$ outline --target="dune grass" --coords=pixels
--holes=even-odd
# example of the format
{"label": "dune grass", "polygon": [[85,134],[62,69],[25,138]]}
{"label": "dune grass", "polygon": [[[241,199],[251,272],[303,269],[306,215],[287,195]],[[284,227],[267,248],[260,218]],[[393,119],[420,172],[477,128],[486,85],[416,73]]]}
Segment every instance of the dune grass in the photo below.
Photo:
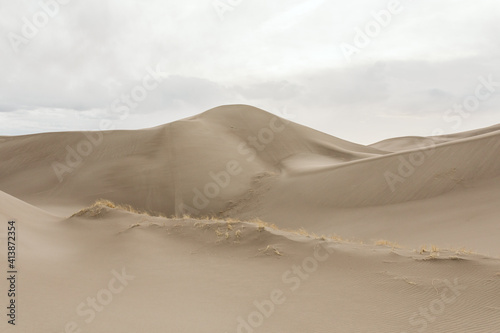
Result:
{"label": "dune grass", "polygon": [[401,247],[398,243],[389,241],[381,239],[375,242],[376,247],[377,246],[383,246],[390,247],[394,249],[395,248],[401,248]]}
{"label": "dune grass", "polygon": [[[223,223],[223,226],[218,226],[215,231],[218,238],[225,239],[229,239],[232,235],[237,240],[242,239],[242,231],[239,229],[235,229],[234,225],[238,223],[250,223],[256,225],[259,232],[263,232],[267,229],[270,230],[281,231],[318,240],[325,241],[329,240],[343,243],[364,244],[362,241],[343,238],[335,234],[327,236],[323,235],[320,236],[314,233],[308,231],[302,227],[298,229],[282,229],[274,224],[263,221],[259,218],[255,218],[247,220],[243,220],[232,218],[221,218],[213,216],[193,216],[186,214],[179,217],[175,216],[168,217],[163,214],[146,211],[141,211],[128,204],[118,204],[106,199],[100,199],[95,201],[92,205],[79,211],[70,217],[102,217],[106,209],[115,209],[124,211],[135,214],[145,215],[153,217],[168,218],[174,220],[195,220],[200,222],[195,223],[195,227],[204,229],[211,226],[206,222],[214,222]],[[427,249],[427,245],[423,245],[416,252],[423,254],[427,254],[432,258],[438,257],[441,250],[438,246],[432,245]],[[393,249],[402,247],[398,243],[382,239],[380,239],[373,244],[377,246],[385,246]],[[476,253],[471,250],[463,248],[456,250],[452,249],[448,250],[463,255]],[[133,227],[139,226],[138,222]]]}
{"label": "dune grass", "polygon": [[434,258],[439,257],[440,252],[440,248],[435,245],[431,245],[430,249],[427,249],[427,245],[422,245],[419,252],[420,254],[424,254],[428,253],[429,254],[429,258]]}
{"label": "dune grass", "polygon": [[154,217],[160,217],[167,218],[164,214],[147,211],[142,211],[135,208],[129,204],[117,204],[109,200],[105,199],[97,199],[92,205],[81,210],[71,216],[72,217],[78,217],[82,216],[93,217],[97,217],[101,216],[106,208],[116,209],[128,212],[135,214],[139,214]]}
{"label": "dune grass", "polygon": [[135,209],[130,205],[118,205],[109,200],[103,199],[98,199],[90,206],[79,211],[71,216],[72,217],[88,216],[89,217],[100,217],[103,213],[106,208],[118,209],[126,211],[133,213],[141,213]]}

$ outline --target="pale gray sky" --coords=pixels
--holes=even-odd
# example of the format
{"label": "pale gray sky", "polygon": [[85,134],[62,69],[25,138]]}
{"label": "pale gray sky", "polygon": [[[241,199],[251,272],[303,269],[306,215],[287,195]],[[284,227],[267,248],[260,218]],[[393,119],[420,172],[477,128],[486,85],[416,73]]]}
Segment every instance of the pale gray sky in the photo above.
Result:
{"label": "pale gray sky", "polygon": [[[250,104],[277,114],[284,111],[295,116],[294,121],[351,141],[367,144],[390,137],[406,135],[431,135],[436,128],[448,133],[467,130],[500,123],[500,24],[500,2],[493,0],[472,1],[462,0],[354,0],[350,1],[324,0],[193,0],[187,1],[157,0],[0,0],[0,17],[2,36],[0,40],[0,135],[13,135],[51,131],[100,129],[105,118],[116,128],[132,129],[155,126],[193,115],[223,104]],[[468,111],[453,110],[455,104],[469,103]]]}

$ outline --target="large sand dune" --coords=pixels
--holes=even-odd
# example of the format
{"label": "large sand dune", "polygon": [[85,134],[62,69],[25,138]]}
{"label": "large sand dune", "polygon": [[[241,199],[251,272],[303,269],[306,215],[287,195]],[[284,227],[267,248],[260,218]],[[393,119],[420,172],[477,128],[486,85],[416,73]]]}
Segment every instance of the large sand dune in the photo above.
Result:
{"label": "large sand dune", "polygon": [[[18,325],[14,328],[2,321],[0,332],[259,332],[500,332],[500,222],[500,126],[433,138],[408,137],[391,139],[367,146],[351,143],[294,123],[246,105],[219,107],[190,118],[146,130],[79,133],[53,133],[0,138],[0,220],[17,220],[19,240],[19,292]],[[86,208],[101,197],[143,211],[174,218],[155,217],[105,203]],[[6,228],[0,230],[2,250],[6,248]],[[2,279],[2,292],[8,288],[6,279]],[[256,218],[277,226],[261,223]]]}
{"label": "large sand dune", "polygon": [[84,206],[101,197],[131,204],[138,208],[163,212],[169,215],[176,213],[182,203],[197,208],[193,201],[198,187],[203,192],[203,185],[214,181],[210,174],[218,175],[228,169],[234,170],[238,177],[231,177],[231,183],[204,207],[204,201],[198,206],[203,213],[216,213],[226,207],[229,200],[246,193],[256,175],[279,174],[287,160],[294,157],[320,159],[326,166],[383,154],[380,150],[347,142],[284,120],[260,110],[244,106],[215,108],[197,116],[147,130],[92,133],[53,133],[1,139],[0,154],[5,157],[0,170],[3,176],[0,182],[0,189],[31,202],[49,204],[63,200],[68,204]]}

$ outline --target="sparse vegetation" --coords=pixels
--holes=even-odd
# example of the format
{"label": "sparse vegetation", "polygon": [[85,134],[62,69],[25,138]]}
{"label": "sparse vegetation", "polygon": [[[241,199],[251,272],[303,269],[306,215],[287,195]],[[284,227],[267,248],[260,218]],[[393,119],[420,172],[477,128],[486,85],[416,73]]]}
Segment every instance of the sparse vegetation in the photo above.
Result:
{"label": "sparse vegetation", "polygon": [[312,235],[302,227],[296,230],[289,230],[289,232],[294,233],[294,234],[308,237],[312,237]]}
{"label": "sparse vegetation", "polygon": [[[242,230],[236,229],[235,224],[240,223],[251,223],[257,226],[257,231],[262,232],[267,229],[285,231],[296,235],[303,236],[323,241],[331,240],[337,242],[363,244],[363,241],[355,240],[345,239],[335,234],[329,236],[323,235],[320,236],[314,233],[309,232],[303,227],[293,230],[280,229],[274,224],[263,221],[259,218],[255,218],[247,221],[233,218],[226,218],[222,219],[214,216],[204,216],[198,217],[185,214],[179,217],[173,216],[169,219],[182,220],[195,220],[194,227],[202,229],[215,229],[215,233],[218,238],[224,240],[230,240],[232,235],[238,242],[242,237]],[[138,210],[128,204],[116,204],[109,200],[105,199],[99,199],[90,206],[72,215],[72,217],[78,217],[82,216],[93,217],[101,217],[107,208],[116,209],[132,213],[156,217],[168,218],[164,214]],[[387,246],[393,248],[400,248],[400,244],[385,240],[379,240],[374,244],[378,246]],[[419,253],[433,252],[437,254],[439,250],[436,246],[432,246],[431,251],[427,250],[424,244]],[[137,223],[131,226],[133,228],[143,224]],[[181,223],[173,227],[182,227]],[[206,222],[215,222],[218,224],[208,223]]]}
{"label": "sparse vegetation", "polygon": [[78,217],[82,216],[93,217],[101,217],[106,208],[116,209],[125,211],[136,214],[141,214],[156,217],[161,216],[157,213],[156,215],[146,211],[141,211],[137,210],[129,204],[116,204],[109,200],[105,199],[98,199],[90,206],[79,211],[70,217]]}
{"label": "sparse vegetation", "polygon": [[268,255],[275,254],[279,256],[283,256],[283,254],[279,251],[277,247],[269,245],[267,247],[263,249],[259,249],[259,254],[263,254]]}
{"label": "sparse vegetation", "polygon": [[427,245],[422,245],[419,252],[421,254],[429,253],[429,255],[428,259],[434,259],[438,257],[439,255],[440,249],[435,245],[431,245],[430,251],[428,248],[427,250]]}
{"label": "sparse vegetation", "polygon": [[341,242],[346,241],[343,238],[335,234],[333,235],[332,236],[331,234],[330,239],[337,242]]}
{"label": "sparse vegetation", "polygon": [[262,220],[258,218],[256,219],[252,219],[246,222],[257,224],[256,225],[258,226],[258,230],[260,231],[264,231],[266,227],[271,229],[274,230],[279,230],[279,229],[275,224],[271,224],[267,222],[262,221]]}
{"label": "sparse vegetation", "polygon": [[[319,236],[314,233],[310,233],[304,227],[294,230],[287,230],[278,228],[275,224],[265,222],[258,218],[247,221],[231,218],[222,219],[212,216],[195,217],[185,214],[180,217],[170,217],[170,219],[181,220],[197,220],[193,227],[204,229],[215,229],[216,236],[219,240],[229,240],[234,235],[234,242],[239,242],[242,237],[242,233],[241,229],[236,229],[235,224],[240,223],[251,223],[257,226],[258,232],[263,232],[267,228],[273,230],[278,230],[323,241],[330,240],[337,242],[363,244],[363,241],[345,239],[335,234],[328,236],[323,235]],[[155,217],[167,218],[164,214],[138,210],[128,204],[118,204],[106,199],[100,199],[95,201],[92,205],[79,211],[70,217],[102,217],[106,209],[115,209],[137,214],[145,215]],[[428,254],[426,260],[430,260],[438,258],[442,250],[436,245],[431,245],[428,250],[427,245],[423,245],[416,252],[423,254]],[[374,245],[391,247],[393,249],[402,247],[398,243],[382,239],[374,242]],[[471,250],[464,247],[457,249],[448,249],[457,255],[477,254]],[[129,228],[134,228],[143,224],[141,223],[134,223]],[[455,260],[459,260],[459,257],[454,256],[449,258]],[[181,227],[183,224],[178,224],[173,227]],[[207,223],[207,221],[217,223]],[[500,276],[500,272],[495,275]]]}
{"label": "sparse vegetation", "polygon": [[421,254],[425,254],[427,253],[429,254],[426,260],[437,259],[435,258],[439,257],[441,252],[454,252],[456,256],[449,256],[448,259],[455,260],[464,260],[458,256],[477,254],[479,254],[478,253],[464,247],[461,248],[457,250],[458,249],[452,248],[448,248],[442,249],[435,245],[431,245],[430,249],[427,248],[427,245],[422,245],[419,250],[415,250],[415,252],[417,252]]}
{"label": "sparse vegetation", "polygon": [[439,252],[431,252],[427,258],[425,259],[437,259],[439,256]]}
{"label": "sparse vegetation", "polygon": [[457,255],[464,255],[471,254],[475,254],[475,252],[470,249],[468,249],[464,247],[461,248],[457,250],[454,250]]}
{"label": "sparse vegetation", "polygon": [[394,249],[395,248],[401,248],[401,247],[398,243],[389,241],[387,240],[381,240],[383,239],[376,241],[375,244],[377,246],[383,246],[390,247]]}
{"label": "sparse vegetation", "polygon": [[[216,231],[218,237],[230,238],[229,232],[233,231],[233,224],[244,222],[256,224],[259,232],[265,231],[267,227],[272,230],[280,230],[292,233],[298,235],[325,241],[329,239],[337,241],[350,242],[355,242],[342,239],[341,237],[334,235],[328,237],[324,235],[319,236],[314,233],[311,233],[302,227],[296,230],[287,230],[279,229],[275,224],[262,221],[260,218],[255,218],[247,221],[231,218],[220,219],[213,216],[194,217],[187,214],[185,214],[180,217],[170,217],[174,219],[191,220],[206,221],[226,223],[226,229],[228,230],[223,231],[218,228]],[[117,209],[136,214],[142,214],[154,217],[160,217],[167,218],[162,214],[154,214],[144,211],[140,211],[128,204],[116,204],[109,200],[103,199],[99,199],[89,207],[81,210],[73,215],[72,217],[76,216],[101,217],[105,208]],[[194,226],[201,229],[210,228],[209,224],[198,222],[194,224]],[[235,230],[235,237],[239,239],[242,235],[240,230]]]}

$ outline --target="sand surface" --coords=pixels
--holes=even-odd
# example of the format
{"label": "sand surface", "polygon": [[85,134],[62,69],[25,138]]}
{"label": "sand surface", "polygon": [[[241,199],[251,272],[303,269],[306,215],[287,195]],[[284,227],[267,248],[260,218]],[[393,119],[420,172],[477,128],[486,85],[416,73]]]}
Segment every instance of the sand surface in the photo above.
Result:
{"label": "sand surface", "polygon": [[[186,119],[149,129],[129,131],[51,133],[0,138],[0,243],[3,273],[7,275],[7,221],[16,220],[17,265],[16,326],[7,324],[8,282],[4,277],[0,285],[3,312],[0,332],[303,332],[500,332],[500,126],[439,137],[404,137],[385,140],[368,146],[348,142],[289,121],[253,107],[236,105],[216,108]],[[91,205],[101,198],[115,202],[116,206],[101,200],[101,205]]]}

